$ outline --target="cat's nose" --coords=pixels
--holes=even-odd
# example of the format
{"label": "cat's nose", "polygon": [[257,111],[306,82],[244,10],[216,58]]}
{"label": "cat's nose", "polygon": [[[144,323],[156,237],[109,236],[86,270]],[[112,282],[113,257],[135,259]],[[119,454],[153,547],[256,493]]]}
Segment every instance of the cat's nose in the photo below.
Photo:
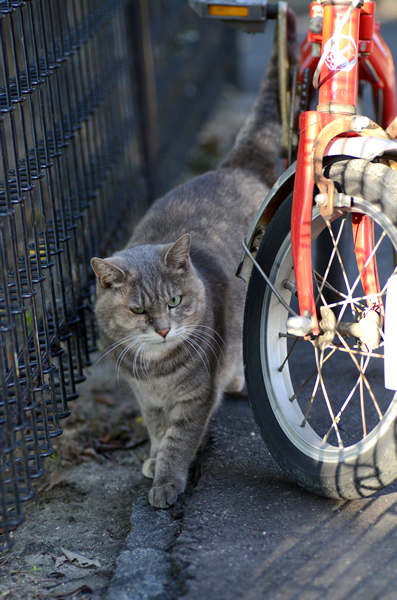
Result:
{"label": "cat's nose", "polygon": [[163,337],[164,338],[166,337],[170,330],[169,328],[167,329],[158,330],[157,333]]}

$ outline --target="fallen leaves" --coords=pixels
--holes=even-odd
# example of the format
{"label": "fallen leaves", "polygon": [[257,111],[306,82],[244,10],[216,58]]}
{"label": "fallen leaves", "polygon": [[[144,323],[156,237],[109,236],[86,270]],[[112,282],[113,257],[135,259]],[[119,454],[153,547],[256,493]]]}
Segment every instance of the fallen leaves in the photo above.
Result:
{"label": "fallen leaves", "polygon": [[46,492],[50,490],[57,485],[62,484],[67,478],[70,472],[70,467],[66,468],[60,468],[56,470],[51,474],[49,483],[46,485],[44,489]]}
{"label": "fallen leaves", "polygon": [[[100,568],[101,566],[98,560],[88,558],[84,556],[68,550],[64,548],[60,547],[60,551],[61,550],[68,561],[76,566],[83,568],[97,567]],[[61,564],[63,564],[64,560],[59,560],[64,558],[62,557],[56,557],[55,568]]]}
{"label": "fallen leaves", "polygon": [[87,594],[93,593],[93,590],[87,585],[85,584],[71,591],[67,592],[54,593],[50,598],[57,599],[65,599],[78,600],[83,597],[85,598]]}
{"label": "fallen leaves", "polygon": [[91,446],[84,449],[84,454],[88,456],[92,456],[98,452],[108,458],[113,459],[112,452],[118,450],[127,450],[132,449],[148,441],[148,434],[141,417],[137,417],[120,426],[112,431],[99,436],[91,441]]}
{"label": "fallen leaves", "polygon": [[[59,456],[61,460],[61,465],[67,468],[71,465],[90,461],[95,459],[101,462],[105,459],[114,460],[114,452],[120,450],[130,450],[148,441],[148,433],[141,417],[137,417],[125,421],[112,427],[111,431],[106,431],[106,425],[102,426],[102,431],[95,431],[86,427],[84,432],[77,432],[75,438],[67,440],[69,445],[59,448]],[[50,484],[50,488],[62,482],[62,475],[56,477]]]}
{"label": "fallen leaves", "polygon": [[95,402],[106,405],[111,407],[115,406],[116,402],[115,398],[112,395],[104,393],[100,393],[102,394],[96,394],[94,397]]}

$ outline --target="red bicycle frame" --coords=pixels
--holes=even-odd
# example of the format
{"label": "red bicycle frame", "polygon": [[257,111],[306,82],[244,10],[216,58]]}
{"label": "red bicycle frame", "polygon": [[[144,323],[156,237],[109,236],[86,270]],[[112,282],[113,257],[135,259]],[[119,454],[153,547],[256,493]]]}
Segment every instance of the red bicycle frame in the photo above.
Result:
{"label": "red bicycle frame", "polygon": [[[321,163],[327,141],[341,135],[369,135],[365,127],[355,129],[354,120],[356,113],[359,80],[369,81],[375,96],[383,96],[381,111],[381,127],[386,128],[397,115],[397,103],[394,66],[390,51],[375,25],[375,1],[367,1],[353,10],[333,45],[330,41],[352,2],[345,0],[322,0],[321,5],[315,2],[311,3],[311,17],[316,16],[321,9],[323,16],[323,34],[309,33],[301,48],[302,54],[298,79],[302,82],[304,70],[308,68],[314,73],[319,62],[318,56],[313,56],[313,44],[321,44],[321,56],[325,54],[319,77],[319,102],[317,110],[303,112],[300,117],[300,133],[291,220],[292,255],[296,278],[300,314],[312,316],[313,334],[319,333],[313,289],[311,249],[311,228],[314,186],[316,182],[322,194],[327,194],[328,200],[327,207],[320,211],[326,219],[332,219],[333,208],[332,199],[334,191],[332,183],[316,172],[316,160]],[[368,217],[353,214],[353,235],[357,262],[365,295],[376,298],[379,291],[376,263],[371,257],[373,246],[372,225]],[[377,134],[387,138],[386,134],[379,126]]]}

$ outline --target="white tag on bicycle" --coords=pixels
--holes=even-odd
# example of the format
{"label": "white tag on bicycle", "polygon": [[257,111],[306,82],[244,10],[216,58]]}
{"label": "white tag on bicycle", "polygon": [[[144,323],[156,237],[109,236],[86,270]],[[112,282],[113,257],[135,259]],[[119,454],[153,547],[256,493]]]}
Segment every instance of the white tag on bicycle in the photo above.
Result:
{"label": "white tag on bicycle", "polygon": [[385,313],[384,367],[384,384],[387,389],[393,390],[397,390],[397,274],[390,276],[387,286],[387,291]]}

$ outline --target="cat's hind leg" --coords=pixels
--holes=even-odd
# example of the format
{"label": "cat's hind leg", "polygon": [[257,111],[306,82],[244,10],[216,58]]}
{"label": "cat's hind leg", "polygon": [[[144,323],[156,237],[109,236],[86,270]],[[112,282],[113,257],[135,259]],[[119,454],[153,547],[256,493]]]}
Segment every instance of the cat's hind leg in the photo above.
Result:
{"label": "cat's hind leg", "polygon": [[155,473],[156,458],[149,458],[144,461],[142,468],[142,472],[144,476],[150,479],[154,479]]}
{"label": "cat's hind leg", "polygon": [[235,368],[231,378],[227,385],[226,384],[225,392],[231,394],[240,394],[244,390],[245,386],[245,382],[243,362],[241,360]]}

